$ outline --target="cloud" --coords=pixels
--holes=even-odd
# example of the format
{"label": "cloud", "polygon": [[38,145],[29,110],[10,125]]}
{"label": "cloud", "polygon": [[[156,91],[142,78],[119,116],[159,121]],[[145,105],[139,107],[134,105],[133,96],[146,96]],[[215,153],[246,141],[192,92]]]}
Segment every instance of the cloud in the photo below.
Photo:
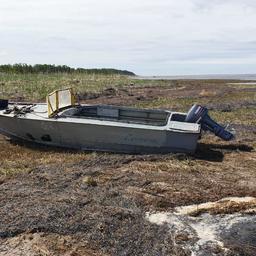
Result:
{"label": "cloud", "polygon": [[0,57],[7,56],[9,54],[4,50],[0,50]]}
{"label": "cloud", "polygon": [[[201,73],[210,73],[218,71],[224,73],[231,72],[251,72],[255,69],[256,39],[255,31],[256,27],[256,2],[249,0],[228,0],[224,1],[216,0],[209,1],[201,0],[146,0],[137,1],[127,0],[104,0],[100,1],[88,0],[22,0],[2,0],[0,11],[0,49],[4,49],[5,54],[0,54],[0,63],[13,63],[18,62],[66,64],[74,66],[95,67],[110,67],[130,69],[141,74],[150,74]],[[236,67],[231,70],[226,66],[233,63]]]}

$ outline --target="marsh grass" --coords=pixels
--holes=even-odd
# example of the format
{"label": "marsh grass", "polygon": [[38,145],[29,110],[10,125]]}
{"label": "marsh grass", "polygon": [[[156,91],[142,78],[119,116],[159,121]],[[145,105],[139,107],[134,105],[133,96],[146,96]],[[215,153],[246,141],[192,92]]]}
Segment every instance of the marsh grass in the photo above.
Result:
{"label": "marsh grass", "polygon": [[44,101],[47,94],[55,90],[69,87],[73,87],[77,93],[94,92],[100,92],[107,88],[121,88],[131,86],[135,88],[143,86],[151,87],[156,86],[175,86],[177,81],[153,80],[139,80],[132,77],[121,75],[84,74],[61,73],[45,74],[10,74],[0,73],[0,98],[17,99],[28,101]]}
{"label": "marsh grass", "polygon": [[32,170],[29,168],[21,168],[23,167],[15,168],[8,168],[4,167],[3,169],[1,166],[0,171],[0,177],[9,177],[13,176],[17,174],[26,173],[30,172]]}
{"label": "marsh grass", "polygon": [[31,100],[35,101],[37,100],[41,101],[44,100],[47,94],[55,90],[70,87],[74,87],[78,93],[88,91],[93,92],[97,92],[102,90],[108,87],[118,87],[123,86],[130,83],[131,81],[130,77],[119,75],[101,75],[73,74],[57,73],[55,74],[0,74],[0,97],[7,98],[19,98],[23,100]]}
{"label": "marsh grass", "polygon": [[0,155],[0,164],[1,162],[0,171],[0,176],[13,176],[17,174],[24,173],[28,173],[36,168],[41,167],[47,167],[67,165],[72,164],[78,161],[84,161],[95,158],[97,153],[87,153],[76,151],[70,151],[57,148],[50,148],[39,146],[34,145],[32,146],[28,144],[27,146],[22,144],[19,145],[2,139],[0,142],[0,147],[4,149]]}
{"label": "marsh grass", "polygon": [[231,123],[247,125],[255,126],[256,124],[256,109],[252,107],[241,107],[243,108],[236,109],[232,111],[228,112],[218,111],[212,111],[210,112],[212,117],[222,123]]}

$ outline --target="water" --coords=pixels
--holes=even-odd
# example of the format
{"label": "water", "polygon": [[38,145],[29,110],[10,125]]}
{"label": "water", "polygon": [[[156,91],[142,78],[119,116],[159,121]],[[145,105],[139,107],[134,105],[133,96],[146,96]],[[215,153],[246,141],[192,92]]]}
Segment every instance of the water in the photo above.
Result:
{"label": "water", "polygon": [[230,85],[256,85],[256,81],[254,82],[241,82],[227,83]]}
{"label": "water", "polygon": [[188,75],[170,76],[137,76],[134,78],[139,79],[160,80],[180,80],[180,79],[184,80],[188,79],[189,80],[204,80],[208,79],[233,80],[251,80],[256,81],[256,74],[216,74],[212,75]]}

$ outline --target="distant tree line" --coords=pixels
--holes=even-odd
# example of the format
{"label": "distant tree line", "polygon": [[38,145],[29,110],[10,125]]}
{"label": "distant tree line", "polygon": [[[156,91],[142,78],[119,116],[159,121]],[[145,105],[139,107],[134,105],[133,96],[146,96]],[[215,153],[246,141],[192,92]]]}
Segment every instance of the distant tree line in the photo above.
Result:
{"label": "distant tree line", "polygon": [[75,73],[96,74],[104,74],[109,75],[113,74],[128,75],[133,76],[136,75],[132,72],[125,70],[119,70],[110,68],[94,69],[76,68],[72,68],[66,65],[60,65],[38,64],[34,65],[22,64],[15,64],[13,65],[8,64],[4,65],[0,65],[0,72],[5,73],[23,74],[36,73],[34,74],[43,73]]}

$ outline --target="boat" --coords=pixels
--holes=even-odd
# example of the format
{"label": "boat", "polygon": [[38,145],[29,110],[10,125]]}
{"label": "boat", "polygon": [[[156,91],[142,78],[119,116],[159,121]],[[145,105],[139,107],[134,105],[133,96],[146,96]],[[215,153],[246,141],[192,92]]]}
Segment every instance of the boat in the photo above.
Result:
{"label": "boat", "polygon": [[216,123],[209,117],[207,108],[199,105],[194,105],[188,113],[184,113],[166,110],[152,109],[141,109],[126,107],[106,105],[96,105],[80,104],[76,102],[74,92],[72,88],[57,90],[47,96],[47,103],[14,103],[7,100],[0,100],[0,133],[8,137],[51,146],[94,151],[105,151],[129,153],[162,153],[175,152],[194,153],[199,139],[203,130],[208,130],[225,140],[230,140],[234,138],[233,134],[220,125]]}

